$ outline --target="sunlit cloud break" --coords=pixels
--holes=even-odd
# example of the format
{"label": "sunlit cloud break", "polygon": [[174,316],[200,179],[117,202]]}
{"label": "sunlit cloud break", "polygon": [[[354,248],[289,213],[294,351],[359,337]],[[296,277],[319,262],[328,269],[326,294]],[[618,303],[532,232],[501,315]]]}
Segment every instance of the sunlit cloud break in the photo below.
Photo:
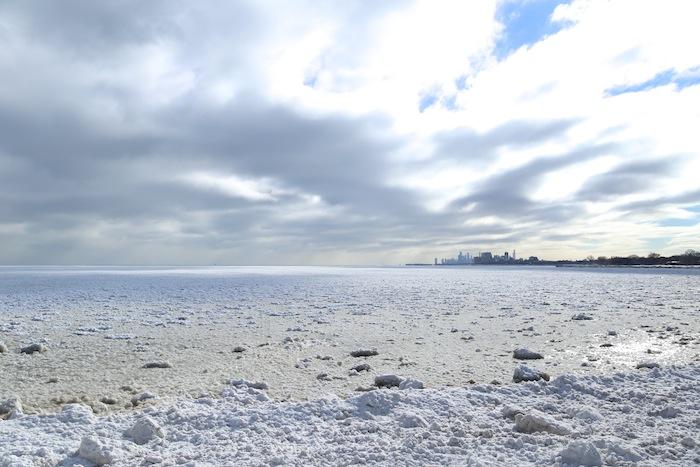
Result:
{"label": "sunlit cloud break", "polygon": [[700,57],[691,45],[700,42],[698,2],[549,0],[340,2],[97,2],[73,0],[65,2],[2,2],[0,14],[0,264],[399,264],[453,256],[459,251],[512,251],[553,259],[583,258],[589,255],[674,254],[700,246],[700,138]]}

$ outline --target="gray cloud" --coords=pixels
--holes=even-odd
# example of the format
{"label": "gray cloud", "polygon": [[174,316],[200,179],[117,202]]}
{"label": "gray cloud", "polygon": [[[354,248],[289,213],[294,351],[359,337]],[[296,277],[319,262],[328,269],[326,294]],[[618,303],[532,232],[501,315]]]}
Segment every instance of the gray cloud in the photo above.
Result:
{"label": "gray cloud", "polygon": [[539,122],[518,120],[508,122],[484,133],[478,133],[469,128],[460,128],[440,133],[435,137],[436,147],[434,159],[430,161],[431,165],[437,162],[448,164],[458,162],[464,164],[482,164],[488,162],[497,155],[499,149],[511,147],[526,148],[545,141],[562,137],[566,131],[576,124],[577,120],[560,120]]}
{"label": "gray cloud", "polygon": [[[336,252],[383,260],[397,252],[513,244],[534,239],[566,240],[571,237],[546,231],[581,214],[583,201],[603,199],[642,189],[644,177],[673,174],[672,160],[629,164],[591,180],[573,199],[555,203],[534,202],[529,195],[547,174],[619,149],[615,144],[584,145],[567,154],[546,155],[488,178],[479,177],[504,150],[535,148],[542,143],[562,141],[580,120],[511,121],[481,133],[465,127],[436,134],[432,156],[417,163],[398,157],[412,141],[394,133],[388,117],[378,114],[349,117],[338,114],[310,115],[288,103],[272,102],[259,87],[264,64],[258,48],[278,35],[255,2],[89,1],[42,2],[31,0],[0,4],[0,159],[0,263],[285,263],[334,261]],[[339,25],[338,40],[310,70],[330,70],[341,87],[358,50],[372,48],[363,34],[375,27],[376,9],[362,2],[345,2],[342,6],[315,4],[308,14],[320,18],[339,9],[349,20]],[[427,209],[421,191],[391,184],[396,175],[452,167],[473,168],[477,182],[472,190],[439,212]],[[235,176],[253,183],[263,181],[278,190],[275,195],[256,199],[186,182],[187,174],[204,173],[223,178]],[[148,85],[151,69],[162,65],[166,78],[187,83],[175,91]],[[212,101],[209,94],[220,78],[232,82],[235,97],[225,103]],[[640,211],[661,204],[683,203],[686,198],[670,197],[624,208]],[[471,222],[489,215],[507,221],[496,225]],[[383,2],[382,12],[401,6],[404,2]],[[157,99],[162,90],[169,98]],[[292,21],[285,28],[299,27]]]}
{"label": "gray cloud", "polygon": [[585,184],[577,194],[577,198],[594,201],[613,199],[619,196],[640,192],[649,189],[665,178],[672,175],[679,167],[680,157],[668,157],[663,159],[634,162],[625,163],[603,174],[596,176],[589,180]]}
{"label": "gray cloud", "polygon": [[518,219],[523,221],[560,222],[572,218],[581,212],[581,206],[574,202],[551,205],[530,200],[529,194],[537,188],[544,175],[607,154],[616,149],[616,145],[609,143],[582,147],[568,154],[538,158],[521,166],[482,180],[473,192],[452,202],[452,207],[456,209],[469,208],[469,214],[476,217],[485,216],[495,216],[511,221]]}
{"label": "gray cloud", "polygon": [[668,196],[655,197],[650,199],[626,203],[618,209],[622,212],[628,212],[650,213],[655,211],[660,208],[668,207],[700,205],[700,190],[692,190],[680,194]]}

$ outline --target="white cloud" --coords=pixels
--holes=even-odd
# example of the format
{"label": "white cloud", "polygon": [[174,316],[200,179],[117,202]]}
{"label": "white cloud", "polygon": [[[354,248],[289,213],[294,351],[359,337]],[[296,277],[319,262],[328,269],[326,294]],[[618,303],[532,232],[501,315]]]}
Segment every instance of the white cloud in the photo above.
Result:
{"label": "white cloud", "polygon": [[279,196],[283,195],[286,192],[276,187],[269,179],[247,179],[239,177],[235,175],[223,175],[199,172],[179,176],[181,180],[193,186],[206,190],[212,190],[236,198],[240,198],[252,201],[277,201]]}

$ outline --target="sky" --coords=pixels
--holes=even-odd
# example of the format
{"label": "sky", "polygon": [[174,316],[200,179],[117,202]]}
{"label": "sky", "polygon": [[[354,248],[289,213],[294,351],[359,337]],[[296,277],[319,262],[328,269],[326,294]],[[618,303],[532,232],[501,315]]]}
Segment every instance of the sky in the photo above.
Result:
{"label": "sky", "polygon": [[675,254],[700,246],[700,7],[697,1],[639,0],[322,1],[177,1],[12,0],[0,2],[0,264],[180,264],[184,265],[397,264],[456,256],[457,252],[509,251],[551,259],[577,259],[590,255]]}

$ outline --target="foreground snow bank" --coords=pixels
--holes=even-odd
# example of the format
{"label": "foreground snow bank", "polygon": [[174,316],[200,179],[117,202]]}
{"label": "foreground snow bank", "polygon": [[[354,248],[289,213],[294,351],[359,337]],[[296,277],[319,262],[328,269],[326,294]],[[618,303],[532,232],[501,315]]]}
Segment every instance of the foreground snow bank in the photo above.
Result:
{"label": "foreground snow bank", "polygon": [[68,465],[102,463],[127,466],[152,464],[221,465],[331,465],[355,463],[393,465],[526,465],[539,464],[594,465],[690,465],[700,461],[696,442],[700,419],[700,365],[665,369],[653,368],[607,377],[560,376],[548,383],[543,381],[504,386],[483,385],[464,388],[414,390],[380,389],[347,399],[329,397],[307,402],[271,402],[260,385],[237,380],[223,390],[221,399],[187,400],[128,413],[95,417],[87,406],[71,404],[58,414],[22,417],[0,422],[0,466]]}

